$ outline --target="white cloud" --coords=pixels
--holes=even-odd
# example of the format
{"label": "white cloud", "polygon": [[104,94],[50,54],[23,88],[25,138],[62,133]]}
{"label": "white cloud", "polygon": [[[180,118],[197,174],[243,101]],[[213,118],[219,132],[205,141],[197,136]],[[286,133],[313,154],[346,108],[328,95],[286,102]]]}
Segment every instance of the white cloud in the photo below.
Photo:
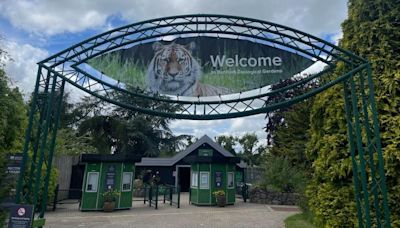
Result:
{"label": "white cloud", "polygon": [[254,132],[264,144],[267,135],[263,129],[266,123],[265,119],[265,115],[261,114],[259,115],[231,119],[225,120],[212,120],[206,121],[202,120],[197,121],[193,120],[176,120],[171,123],[171,129],[174,133],[179,134],[186,134],[193,135],[198,138],[204,135],[208,135],[209,137],[214,138],[220,135],[231,135],[235,136],[240,137],[247,133]]}
{"label": "white cloud", "polygon": [[39,35],[44,33],[48,35],[52,35],[67,32],[76,32],[84,30],[88,28],[99,26],[104,24],[108,15],[96,9],[96,5],[95,1],[53,1],[49,0],[43,1],[35,0],[37,1],[23,0],[19,1],[7,0],[0,5],[1,14],[11,22],[13,26],[14,26]]}
{"label": "white cloud", "polygon": [[[249,17],[274,22],[319,36],[326,34],[336,34],[334,40],[341,36],[340,23],[346,18],[347,12],[346,0],[332,1],[310,0],[282,0],[278,1],[268,0],[254,0],[240,1],[222,0],[218,1],[212,0],[196,0],[192,1],[176,0],[165,1],[159,0],[150,1],[146,0],[129,1],[123,0],[107,0],[93,1],[71,0],[67,1],[53,0],[1,0],[0,9],[0,18],[6,19],[15,27],[26,31],[32,35],[44,40],[49,36],[68,32],[72,33],[94,28],[104,32],[113,26],[108,19],[114,16],[119,16],[129,22],[136,22],[147,19],[171,15],[207,13],[224,14]],[[181,120],[172,122],[171,129],[178,134],[186,133],[200,137],[205,134],[213,137],[223,134],[229,134],[237,136],[241,136],[248,132],[255,132],[260,139],[266,139],[266,134],[262,128],[265,124],[264,115],[254,116],[227,120],[205,121],[199,121]],[[7,63],[6,71],[14,83],[20,87],[25,93],[31,93],[36,79],[37,62],[48,56],[48,51],[20,42],[7,42],[5,48],[15,61]],[[83,92],[71,92],[78,100]]]}
{"label": "white cloud", "polygon": [[36,63],[45,58],[49,55],[47,51],[39,48],[34,47],[29,44],[19,44],[15,42],[9,41],[4,41],[4,49],[8,52],[10,56],[13,60],[6,63],[5,70],[7,74],[11,79],[12,84],[19,87],[26,97],[33,91],[36,80],[37,72],[38,67]]}
{"label": "white cloud", "polygon": [[335,1],[305,0],[298,1],[290,0],[273,1],[257,0],[238,1],[222,0],[218,1],[212,0],[200,0],[194,1],[172,0],[168,1],[156,0],[152,1],[144,0],[133,1],[119,0],[86,1],[76,0],[63,1],[51,0],[4,0],[0,6],[0,15],[8,19],[14,26],[33,33],[52,35],[61,33],[82,31],[89,28],[98,28],[110,26],[106,22],[108,18],[117,15],[130,22],[135,22],[146,19],[171,15],[207,13],[224,14],[250,17],[275,22],[317,35],[336,33],[340,31],[340,24],[346,17],[347,8],[345,0]]}
{"label": "white cloud", "polygon": [[340,40],[343,38],[343,33],[341,30],[340,32],[333,36],[332,39],[333,40],[335,45],[338,45]]}

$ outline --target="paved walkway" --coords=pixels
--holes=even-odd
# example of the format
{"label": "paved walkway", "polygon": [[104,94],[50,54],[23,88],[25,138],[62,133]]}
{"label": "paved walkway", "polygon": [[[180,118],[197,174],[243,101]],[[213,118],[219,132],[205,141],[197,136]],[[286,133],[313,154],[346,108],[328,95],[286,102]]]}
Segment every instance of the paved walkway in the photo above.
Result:
{"label": "paved walkway", "polygon": [[259,227],[267,228],[284,227],[283,220],[287,217],[298,212],[297,207],[285,206],[275,206],[245,203],[238,199],[235,205],[222,208],[205,206],[200,207],[188,204],[188,195],[184,193],[181,196],[181,208],[179,209],[168,204],[159,203],[158,210],[151,208],[139,201],[134,201],[132,209],[128,210],[119,210],[111,213],[99,212],[81,212],[77,209],[77,205],[64,205],[54,212],[46,212],[46,227],[58,228],[75,227],[87,227],[100,228],[119,227],[123,228],[134,227],[144,228],[151,227],[173,228],[177,227],[181,228],[188,227],[216,227],[220,228]]}

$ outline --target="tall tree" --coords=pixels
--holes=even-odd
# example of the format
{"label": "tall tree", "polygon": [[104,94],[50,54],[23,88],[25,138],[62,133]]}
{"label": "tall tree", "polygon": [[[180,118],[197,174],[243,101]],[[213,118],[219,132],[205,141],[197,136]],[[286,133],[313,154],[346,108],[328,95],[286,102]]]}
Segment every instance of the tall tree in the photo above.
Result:
{"label": "tall tree", "polygon": [[[90,134],[79,134],[78,127],[85,117],[86,117],[91,113],[85,113],[89,108],[77,108],[77,104],[71,101],[69,93],[65,93],[62,101],[60,115],[60,121],[59,128],[57,135],[56,147],[55,151],[57,154],[70,155],[78,155],[84,153],[95,153],[96,149],[91,143],[93,140]],[[92,103],[83,102],[85,103],[81,104],[87,106]]]}
{"label": "tall tree", "polygon": [[[372,68],[375,85],[379,116],[382,143],[390,202],[392,225],[394,227],[400,226],[400,209],[397,204],[400,200],[400,175],[398,171],[400,167],[400,119],[399,115],[400,105],[400,42],[400,3],[396,0],[349,0],[348,19],[342,24],[343,32],[343,37],[339,45],[369,60],[372,64]],[[310,140],[308,144],[307,154],[313,159],[313,178],[307,191],[310,198],[309,202],[310,208],[316,216],[316,221],[326,226],[337,227],[352,227],[357,226],[356,210],[354,200],[354,190],[351,169],[351,160],[348,150],[346,125],[343,100],[342,86],[336,86],[331,89],[317,96],[311,114]],[[341,73],[340,67],[337,73]]]}
{"label": "tall tree", "polygon": [[275,156],[283,157],[288,160],[289,164],[298,168],[303,169],[310,169],[310,163],[306,156],[306,145],[309,139],[309,135],[308,133],[310,121],[310,110],[312,106],[312,99],[311,99],[300,103],[299,103],[291,107],[285,112],[281,114],[281,115],[284,120],[274,131],[270,132],[274,139],[270,153]]}
{"label": "tall tree", "polygon": [[[275,133],[280,127],[285,126],[285,122],[284,113],[292,108],[288,107],[284,107],[277,110],[267,113],[266,116],[267,123],[265,127],[265,131],[267,132],[267,145],[272,146],[274,142]],[[316,87],[319,81],[313,80],[300,87],[298,86],[288,90],[283,94],[277,96],[273,96],[268,99],[267,103],[273,103],[280,102],[291,99],[299,95],[304,93],[309,90]],[[271,91],[277,90],[290,85],[294,83],[298,82],[304,78],[305,75],[293,77],[285,80],[283,80],[278,83],[271,86]]]}
{"label": "tall tree", "polygon": [[[0,204],[9,194],[9,190],[12,185],[9,181],[5,172],[6,164],[9,155],[17,152],[21,152],[24,139],[24,131],[27,122],[26,111],[26,106],[23,101],[22,95],[17,88],[10,88],[8,84],[9,80],[3,68],[4,64],[2,60],[5,54],[0,48]],[[5,215],[1,209],[0,212],[0,226],[4,225]]]}
{"label": "tall tree", "polygon": [[238,138],[230,135],[220,135],[215,138],[216,142],[222,146],[225,149],[230,152],[234,155],[236,155],[236,152],[234,148],[236,146]]}
{"label": "tall tree", "polygon": [[[81,134],[89,133],[93,138],[93,144],[100,153],[108,153],[112,150],[116,153],[121,154],[134,153],[139,156],[158,157],[162,151],[164,155],[171,155],[185,146],[184,142],[191,136],[183,135],[175,136],[169,128],[170,118],[161,117],[144,114],[131,110],[117,106],[109,105],[107,106],[106,102],[94,100],[96,105],[91,105],[86,102],[83,106],[92,109],[101,105],[107,107],[107,110],[98,110],[95,115],[91,114],[84,118],[79,127]],[[143,106],[156,107],[160,110],[165,110],[172,112],[180,108],[179,106],[171,104],[170,105],[126,95],[115,93],[113,98],[123,103],[135,105],[139,103]],[[83,111],[80,113],[92,113],[92,111]],[[135,90],[135,88],[127,88],[131,90]]]}
{"label": "tall tree", "polygon": [[245,162],[251,167],[258,164],[258,156],[257,143],[260,141],[255,133],[246,133],[246,134],[239,138],[238,141],[240,144],[242,148],[242,153],[241,155]]}

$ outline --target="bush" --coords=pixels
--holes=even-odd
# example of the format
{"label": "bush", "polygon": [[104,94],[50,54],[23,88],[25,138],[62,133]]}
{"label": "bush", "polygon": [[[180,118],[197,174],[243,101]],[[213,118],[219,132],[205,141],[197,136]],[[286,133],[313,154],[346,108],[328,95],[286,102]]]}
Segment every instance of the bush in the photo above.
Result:
{"label": "bush", "polygon": [[270,156],[267,160],[265,167],[264,179],[260,185],[264,189],[271,188],[274,190],[284,192],[292,192],[303,193],[306,185],[306,180],[304,172],[298,168],[291,165],[284,157],[276,156]]}
{"label": "bush", "polygon": [[[57,185],[58,171],[53,165],[51,172],[50,173],[49,185],[48,186],[47,203],[52,202],[55,196],[55,190]],[[45,190],[45,180],[47,165],[44,163],[42,167],[40,181],[40,187],[38,195],[38,201],[36,207],[35,205],[36,210],[40,210],[44,192]],[[29,180],[30,167],[31,163],[28,163],[24,181],[26,186],[24,188],[28,188],[27,183],[32,180]],[[33,200],[34,196],[34,189],[29,190],[30,195],[30,199]],[[34,188],[36,183],[32,182],[32,188]],[[34,177],[35,179],[36,172],[34,173]],[[23,190],[27,192],[27,189]]]}

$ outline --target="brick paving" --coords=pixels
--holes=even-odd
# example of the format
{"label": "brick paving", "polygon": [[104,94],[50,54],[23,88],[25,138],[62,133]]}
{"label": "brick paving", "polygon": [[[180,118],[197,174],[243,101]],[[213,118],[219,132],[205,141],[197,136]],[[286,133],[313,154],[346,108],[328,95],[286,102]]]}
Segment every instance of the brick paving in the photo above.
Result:
{"label": "brick paving", "polygon": [[46,227],[53,228],[82,227],[91,227],[96,228],[115,227],[128,228],[132,227],[145,228],[160,227],[164,228],[185,227],[216,227],[220,228],[259,227],[271,228],[284,227],[284,219],[291,215],[299,212],[298,208],[289,206],[264,205],[248,203],[244,203],[241,199],[238,199],[235,205],[223,207],[224,208],[205,206],[196,206],[188,204],[188,195],[184,193],[181,196],[181,208],[177,208],[160,202],[157,210],[150,208],[141,201],[133,201],[133,207],[129,210],[119,210],[111,213],[99,212],[79,212],[77,204],[72,204],[62,205],[54,212],[46,212]]}

